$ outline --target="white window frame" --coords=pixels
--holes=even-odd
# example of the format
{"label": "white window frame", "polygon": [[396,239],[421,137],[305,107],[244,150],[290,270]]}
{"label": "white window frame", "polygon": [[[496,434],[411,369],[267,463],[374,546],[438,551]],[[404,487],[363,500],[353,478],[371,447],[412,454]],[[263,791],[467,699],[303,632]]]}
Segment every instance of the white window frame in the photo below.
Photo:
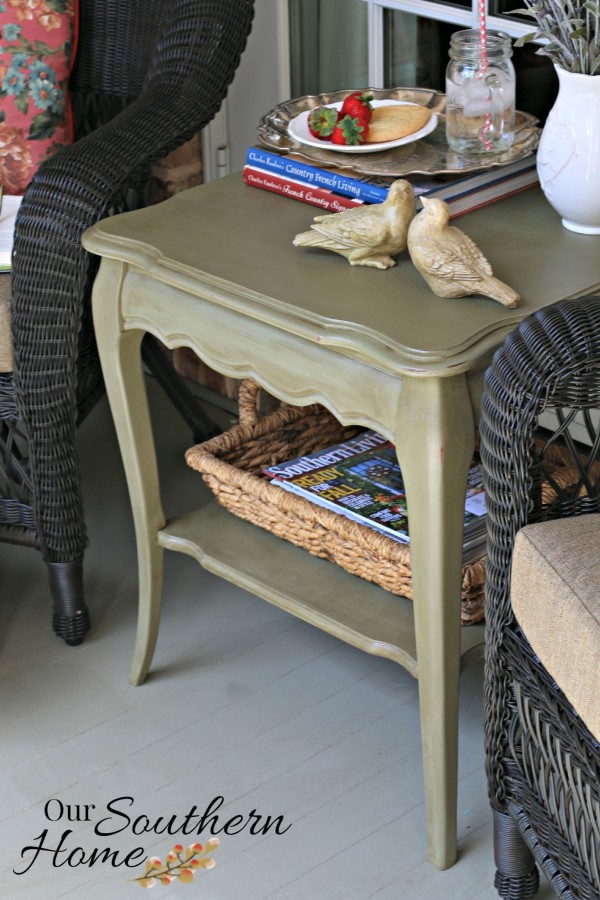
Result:
{"label": "white window frame", "polygon": [[[471,9],[437,3],[432,0],[362,0],[368,5],[368,45],[369,85],[374,88],[382,88],[384,84],[383,24],[385,10],[397,10],[432,19],[462,26],[466,28],[477,27],[479,22],[478,1],[473,0]],[[489,30],[501,30],[516,38],[533,31],[530,23],[511,20],[503,17],[490,16],[486,19]]]}
{"label": "white window frame", "polygon": [[[277,103],[289,99],[291,91],[288,0],[256,0],[255,18],[248,46],[244,52],[236,77],[219,112],[202,133],[203,181],[212,181],[240,168],[240,155],[255,138],[255,123],[249,124],[249,117],[255,115],[256,124],[261,115]],[[276,47],[276,60],[269,60],[268,71],[273,74],[268,97],[263,97],[259,91],[253,96],[252,72],[261,57],[272,52],[272,47]]]}

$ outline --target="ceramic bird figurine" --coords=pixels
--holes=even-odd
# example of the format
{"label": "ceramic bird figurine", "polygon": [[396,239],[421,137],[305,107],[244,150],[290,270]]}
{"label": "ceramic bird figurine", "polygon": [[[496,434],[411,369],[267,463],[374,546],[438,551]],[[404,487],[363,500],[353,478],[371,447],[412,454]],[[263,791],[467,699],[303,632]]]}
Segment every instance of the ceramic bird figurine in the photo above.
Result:
{"label": "ceramic bird figurine", "polygon": [[315,216],[310,231],[297,234],[292,243],[296,246],[311,246],[330,250],[344,256],[353,266],[360,265],[386,269],[395,265],[394,256],[406,248],[408,227],[416,214],[414,190],[408,181],[401,179],[392,183],[384,203],[360,206],[337,213]]}
{"label": "ceramic bird figurine", "polygon": [[487,259],[472,240],[464,232],[449,224],[449,210],[447,204],[439,199],[422,198],[423,210],[412,220],[408,234],[408,249],[413,263],[436,295],[446,298],[456,298],[477,294],[493,298],[507,307],[516,307],[520,296],[511,288],[493,276],[492,269]]}

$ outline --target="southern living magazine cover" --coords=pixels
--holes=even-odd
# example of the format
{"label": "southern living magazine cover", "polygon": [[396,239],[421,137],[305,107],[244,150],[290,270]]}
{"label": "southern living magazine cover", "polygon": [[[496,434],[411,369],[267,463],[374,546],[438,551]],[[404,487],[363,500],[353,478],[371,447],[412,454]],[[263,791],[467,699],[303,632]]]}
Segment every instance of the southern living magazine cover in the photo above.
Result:
{"label": "southern living magazine cover", "polygon": [[[409,542],[409,529],[405,489],[394,445],[383,436],[370,429],[354,438],[305,456],[267,467],[264,472],[273,479],[272,483],[381,532],[394,539],[405,543]],[[484,533],[485,513],[485,501],[479,466],[475,464],[470,468],[465,504],[465,547],[480,539]]]}

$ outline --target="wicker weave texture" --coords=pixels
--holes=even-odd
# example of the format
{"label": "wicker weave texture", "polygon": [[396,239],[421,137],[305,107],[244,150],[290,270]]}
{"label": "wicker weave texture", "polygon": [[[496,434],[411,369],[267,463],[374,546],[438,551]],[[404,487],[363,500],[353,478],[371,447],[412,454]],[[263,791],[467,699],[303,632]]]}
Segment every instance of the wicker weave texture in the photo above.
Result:
{"label": "wicker weave texture", "polygon": [[15,361],[14,380],[18,412],[28,436],[38,544],[47,560],[66,560],[81,556],[85,543],[75,432],[82,400],[81,371],[87,368],[86,390],[94,395],[101,380],[93,340],[88,304],[97,262],[80,246],[82,232],[113,208],[123,208],[126,189],[151,163],[190,138],[213,118],[220,106],[237,67],[251,25],[253,6],[251,0],[159,0],[128,3],[82,0],[81,44],[74,77],[77,89],[93,95],[104,92],[138,97],[113,119],[44,163],[27,192],[17,220],[13,274],[12,326]]}
{"label": "wicker weave texture", "polygon": [[77,53],[71,81],[75,142],[44,162],[26,191],[16,223],[12,281],[11,318],[14,372],[0,374],[0,540],[36,545],[47,562],[55,605],[54,629],[70,643],[80,643],[89,621],[83,597],[81,570],[86,538],[75,429],[104,390],[94,339],[90,298],[98,263],[80,244],[83,232],[104,216],[144,204],[152,164],[184,143],[208,124],[219,109],[239,63],[253,20],[253,0],[79,0],[80,26]]}
{"label": "wicker weave texture", "polygon": [[[490,798],[499,820],[506,816],[562,896],[589,900],[600,897],[598,862],[600,855],[600,757],[598,745],[536,658],[514,620],[510,600],[511,559],[516,532],[527,523],[600,510],[599,452],[600,436],[592,411],[600,410],[600,296],[591,296],[552,305],[524,321],[497,353],[486,375],[481,422],[481,452],[488,509],[488,559],[486,592],[485,731],[487,772]],[[530,874],[522,875],[522,855],[514,849],[516,838],[497,840],[498,889],[503,897],[517,899],[532,896]],[[565,446],[578,477],[566,484],[552,478],[547,461],[558,442]],[[543,410],[555,410],[558,428],[542,448],[532,440],[539,416]],[[582,417],[592,448],[583,452],[571,436],[576,413]],[[543,493],[544,479],[549,479],[553,489],[550,495]],[[548,627],[552,627],[552,611],[548,610]]]}

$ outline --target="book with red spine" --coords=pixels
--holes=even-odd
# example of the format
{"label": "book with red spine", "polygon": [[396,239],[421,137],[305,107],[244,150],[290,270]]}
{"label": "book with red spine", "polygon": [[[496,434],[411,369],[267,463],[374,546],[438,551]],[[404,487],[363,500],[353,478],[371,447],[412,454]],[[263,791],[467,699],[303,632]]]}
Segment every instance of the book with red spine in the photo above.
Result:
{"label": "book with red spine", "polygon": [[[534,153],[526,157],[507,164],[448,179],[423,176],[407,176],[413,185],[418,212],[422,207],[421,196],[438,197],[448,204],[451,219],[539,184]],[[292,184],[310,188],[356,201],[351,205],[376,203],[384,201],[393,178],[370,178],[351,177],[344,171],[338,172],[309,165],[292,154],[285,156],[257,147],[250,147],[247,152],[246,167],[260,173],[263,179],[268,177]],[[295,188],[288,187],[280,192],[291,197]],[[294,198],[308,202],[299,192]],[[340,211],[334,207],[329,207],[330,211]]]}
{"label": "book with red spine", "polygon": [[242,176],[245,183],[258,188],[270,191],[295,200],[316,206],[326,212],[339,212],[346,209],[364,205],[363,201],[357,200],[337,194],[327,189],[313,186],[251,166],[245,165],[242,171]]}

